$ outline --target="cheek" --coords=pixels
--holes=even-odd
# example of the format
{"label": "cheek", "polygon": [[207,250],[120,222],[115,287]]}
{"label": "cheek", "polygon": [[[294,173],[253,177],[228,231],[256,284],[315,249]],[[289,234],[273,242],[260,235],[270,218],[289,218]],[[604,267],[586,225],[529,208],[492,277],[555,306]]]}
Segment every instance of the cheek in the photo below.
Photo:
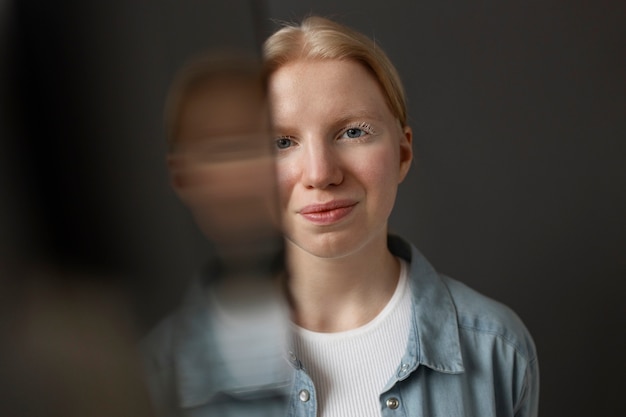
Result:
{"label": "cheek", "polygon": [[386,146],[382,146],[368,150],[370,152],[364,152],[355,158],[358,162],[357,166],[361,177],[367,180],[368,184],[377,184],[381,186],[392,184],[397,184],[399,179],[399,154]]}
{"label": "cheek", "polygon": [[191,170],[188,174],[187,180],[195,185],[186,187],[187,204],[194,214],[197,222],[202,225],[205,232],[212,230],[220,232],[243,233],[247,230],[254,234],[259,230],[278,226],[279,222],[276,205],[276,184],[273,160],[268,158],[235,161],[218,164],[211,164]]}
{"label": "cheek", "polygon": [[276,174],[279,199],[281,208],[286,209],[296,184],[297,180],[297,173],[296,166],[288,160],[278,160],[276,163]]}
{"label": "cheek", "polygon": [[398,167],[399,163],[398,156],[387,148],[383,148],[376,152],[370,152],[365,158],[365,155],[359,159],[359,176],[362,183],[368,190],[370,204],[373,204],[375,209],[387,211],[392,209],[397,191],[399,175]]}
{"label": "cheek", "polygon": [[180,187],[188,197],[191,203],[196,203],[202,205],[213,205],[218,206],[231,203],[235,204],[241,201],[264,201],[270,196],[275,194],[275,175],[273,167],[273,161],[269,158],[259,158],[221,163],[201,164],[191,164],[178,172],[177,177]]}

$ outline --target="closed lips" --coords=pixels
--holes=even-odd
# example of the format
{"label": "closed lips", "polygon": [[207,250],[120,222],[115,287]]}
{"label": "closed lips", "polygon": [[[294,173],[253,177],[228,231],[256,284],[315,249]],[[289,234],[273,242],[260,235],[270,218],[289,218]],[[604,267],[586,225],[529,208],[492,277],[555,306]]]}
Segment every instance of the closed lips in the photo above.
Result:
{"label": "closed lips", "polygon": [[315,204],[306,206],[299,211],[300,214],[310,214],[321,213],[330,211],[338,209],[347,208],[356,205],[356,202],[350,201],[336,201],[322,204]]}

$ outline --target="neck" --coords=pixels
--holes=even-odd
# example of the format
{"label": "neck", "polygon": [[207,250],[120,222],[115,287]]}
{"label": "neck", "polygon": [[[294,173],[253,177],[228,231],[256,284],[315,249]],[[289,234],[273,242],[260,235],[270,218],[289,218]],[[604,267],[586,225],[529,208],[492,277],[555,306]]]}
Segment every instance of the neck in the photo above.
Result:
{"label": "neck", "polygon": [[370,244],[353,254],[338,258],[321,258],[308,253],[291,243],[287,243],[287,261],[290,273],[289,284],[289,292],[294,323],[307,329],[320,332],[337,332],[359,327],[371,321],[385,306],[393,294],[397,285],[400,267],[398,261],[388,250],[385,237],[383,241]]}

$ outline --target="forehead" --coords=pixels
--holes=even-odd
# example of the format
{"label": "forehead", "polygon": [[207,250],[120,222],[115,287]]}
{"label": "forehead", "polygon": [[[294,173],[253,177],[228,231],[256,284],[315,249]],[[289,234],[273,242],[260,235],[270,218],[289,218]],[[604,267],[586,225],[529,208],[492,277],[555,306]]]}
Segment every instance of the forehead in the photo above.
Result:
{"label": "forehead", "polygon": [[266,124],[268,116],[262,85],[257,79],[225,75],[198,82],[189,87],[182,98],[179,111],[179,125],[181,139],[185,139],[191,135],[215,136],[234,134],[244,134],[266,129]]}
{"label": "forehead", "polygon": [[366,113],[379,119],[386,119],[392,117],[381,88],[371,72],[360,63],[348,60],[299,60],[287,64],[281,67],[272,74],[269,81],[269,90],[273,115],[279,124],[295,117],[303,117],[307,115],[324,114],[334,117],[344,117],[348,114],[361,114]]}

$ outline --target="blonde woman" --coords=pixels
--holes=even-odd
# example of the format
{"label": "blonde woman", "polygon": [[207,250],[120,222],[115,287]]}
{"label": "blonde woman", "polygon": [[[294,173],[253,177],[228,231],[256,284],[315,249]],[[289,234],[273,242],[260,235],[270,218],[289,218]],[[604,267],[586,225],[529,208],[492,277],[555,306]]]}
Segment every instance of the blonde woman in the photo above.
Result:
{"label": "blonde woman", "polygon": [[[333,21],[311,16],[298,25],[285,26],[267,39],[263,51],[272,121],[278,201],[288,274],[284,291],[290,317],[288,350],[289,378],[280,372],[269,372],[265,384],[233,388],[223,364],[227,358],[201,341],[217,338],[212,328],[199,326],[181,342],[170,323],[168,338],[152,339],[153,377],[160,385],[154,396],[174,398],[174,409],[185,415],[231,415],[274,415],[336,417],[537,416],[538,401],[538,365],[534,344],[524,325],[510,309],[437,272],[411,243],[389,233],[388,222],[399,186],[411,167],[413,133],[407,122],[405,96],[398,74],[382,50],[367,37]],[[208,375],[190,377],[194,362]],[[182,317],[204,314],[202,308],[182,313]],[[179,398],[196,399],[186,403]]]}
{"label": "blonde woman", "polygon": [[404,92],[396,70],[380,48],[364,36],[334,22],[312,16],[297,26],[287,26],[268,38],[264,48],[276,141],[278,184],[290,279],[288,287],[294,336],[292,362],[297,372],[292,397],[294,415],[311,416],[533,416],[537,414],[538,372],[536,355],[532,340],[520,320],[511,310],[436,272],[415,247],[400,238],[388,235],[388,222],[398,187],[411,167],[413,134],[407,122]]}

